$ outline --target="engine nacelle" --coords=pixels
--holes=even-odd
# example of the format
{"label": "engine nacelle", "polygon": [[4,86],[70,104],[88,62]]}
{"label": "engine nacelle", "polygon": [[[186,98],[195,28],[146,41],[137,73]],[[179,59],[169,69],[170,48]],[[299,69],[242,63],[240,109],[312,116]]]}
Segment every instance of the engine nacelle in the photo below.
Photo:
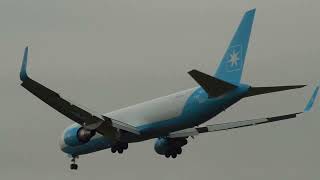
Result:
{"label": "engine nacelle", "polygon": [[83,144],[88,142],[96,133],[95,131],[92,131],[84,129],[83,127],[78,126],[76,127],[72,127],[66,130],[64,134],[64,139],[63,137],[65,144],[66,144],[70,146],[75,146]]}
{"label": "engine nacelle", "polygon": [[155,143],[155,144],[154,148],[157,153],[161,155],[164,155],[168,153],[174,151],[178,149],[181,149],[181,147],[187,144],[187,139],[183,138],[159,138]]}

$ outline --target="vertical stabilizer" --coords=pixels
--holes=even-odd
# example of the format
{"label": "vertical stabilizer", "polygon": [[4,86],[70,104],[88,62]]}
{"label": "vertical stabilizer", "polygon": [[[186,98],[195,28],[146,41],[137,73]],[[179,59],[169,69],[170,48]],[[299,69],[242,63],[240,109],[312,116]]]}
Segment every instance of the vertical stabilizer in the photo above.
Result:
{"label": "vertical stabilizer", "polygon": [[245,58],[248,46],[248,43],[250,38],[251,30],[254,18],[255,13],[255,9],[254,9],[247,11],[243,17],[240,24],[237,29],[225,53],[216,73],[215,76],[216,77],[220,79],[236,85],[240,83],[242,72],[244,66]]}

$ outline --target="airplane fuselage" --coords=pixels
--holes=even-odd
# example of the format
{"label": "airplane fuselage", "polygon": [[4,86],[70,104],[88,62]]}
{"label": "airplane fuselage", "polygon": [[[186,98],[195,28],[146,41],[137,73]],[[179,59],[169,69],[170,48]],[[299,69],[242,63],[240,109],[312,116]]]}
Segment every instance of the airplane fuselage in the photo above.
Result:
{"label": "airplane fuselage", "polygon": [[[208,94],[200,87],[193,88],[176,93],[149,101],[118,110],[105,114],[108,117],[122,121],[135,127],[141,132],[141,135],[123,132],[119,138],[123,142],[129,143],[146,140],[159,137],[163,137],[167,135],[171,132],[193,127],[201,124],[209,120],[241,99],[248,91],[250,87],[247,85],[242,84],[230,92],[217,98],[208,98]],[[65,139],[79,129],[81,125],[75,124],[68,127],[64,132],[60,144],[62,150],[66,153],[73,155],[78,155],[85,154],[109,148],[112,146],[112,140],[107,137],[97,134],[88,142],[83,144],[71,143],[66,143]]]}

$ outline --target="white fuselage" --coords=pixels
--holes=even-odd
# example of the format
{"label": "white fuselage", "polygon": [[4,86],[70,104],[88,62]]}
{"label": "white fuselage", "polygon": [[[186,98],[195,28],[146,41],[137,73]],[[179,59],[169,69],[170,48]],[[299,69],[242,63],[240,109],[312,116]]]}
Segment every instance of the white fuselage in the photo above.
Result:
{"label": "white fuselage", "polygon": [[131,106],[125,108],[110,112],[105,114],[105,116],[122,122],[126,123],[135,127],[139,127],[147,124],[151,124],[157,122],[174,118],[179,116],[182,112],[187,100],[196,89],[197,88],[193,88],[182,91],[166,96],[158,98],[148,101]]}

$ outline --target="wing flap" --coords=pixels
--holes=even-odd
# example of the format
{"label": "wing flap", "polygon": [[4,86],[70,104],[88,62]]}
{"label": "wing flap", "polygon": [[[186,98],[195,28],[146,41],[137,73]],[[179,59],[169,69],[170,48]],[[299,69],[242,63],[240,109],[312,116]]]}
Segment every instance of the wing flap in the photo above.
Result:
{"label": "wing flap", "polygon": [[140,135],[138,134],[140,134],[139,130],[135,128],[135,127],[123,122],[113,119],[107,118],[111,120],[112,124],[113,127],[127,131],[132,133]]}

